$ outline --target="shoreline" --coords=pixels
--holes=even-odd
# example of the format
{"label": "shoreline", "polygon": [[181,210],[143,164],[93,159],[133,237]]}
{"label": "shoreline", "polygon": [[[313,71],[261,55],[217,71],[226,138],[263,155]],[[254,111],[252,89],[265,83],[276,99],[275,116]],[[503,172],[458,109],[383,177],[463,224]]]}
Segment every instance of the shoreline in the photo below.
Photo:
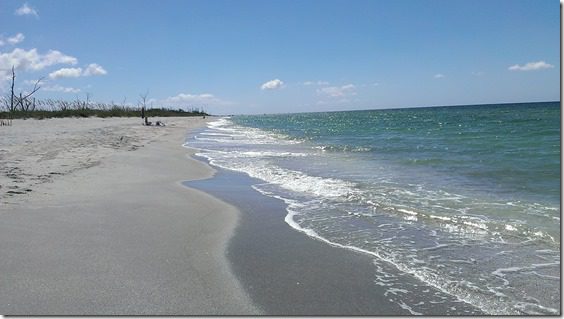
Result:
{"label": "shoreline", "polygon": [[[237,315],[260,314],[233,274],[225,257],[226,246],[237,222],[237,212],[233,207],[199,191],[183,187],[180,181],[210,177],[213,170],[190,157],[190,151],[181,146],[188,132],[205,124],[203,120],[188,118],[166,118],[167,127],[142,127],[140,119],[125,119],[71,119],[14,121],[13,126],[3,130],[4,135],[0,142],[3,166],[11,168],[12,176],[3,171],[2,185],[22,185],[32,190],[21,194],[3,193],[0,230],[0,271],[3,275],[0,287],[0,313],[7,315]],[[37,183],[36,176],[50,175],[50,179]],[[15,175],[21,176],[20,180],[9,180]]]}
{"label": "shoreline", "polygon": [[[387,315],[485,315],[479,308],[453,298],[445,299],[440,303],[430,302],[440,292],[392,266],[369,255],[330,245],[296,230],[284,221],[287,211],[284,201],[263,195],[250,186],[263,182],[249,177],[245,174],[213,167],[217,172],[212,178],[183,182],[187,187],[201,190],[237,208],[240,213],[240,219],[234,234],[229,243],[227,255],[234,273],[255,303],[269,315],[312,315],[316,316]],[[399,299],[397,293],[390,293],[385,285],[378,285],[376,281],[385,282],[387,276],[411,286],[427,297],[403,295]],[[405,301],[424,300],[428,306],[424,314],[411,308]]]}

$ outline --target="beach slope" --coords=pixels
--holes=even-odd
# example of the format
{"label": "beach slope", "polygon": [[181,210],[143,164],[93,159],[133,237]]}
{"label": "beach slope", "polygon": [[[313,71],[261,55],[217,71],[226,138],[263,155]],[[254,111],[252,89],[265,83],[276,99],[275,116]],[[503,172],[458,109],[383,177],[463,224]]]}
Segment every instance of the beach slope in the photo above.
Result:
{"label": "beach slope", "polygon": [[140,119],[91,119],[18,120],[10,127],[3,127],[0,139],[0,262],[0,313],[6,315],[217,315],[255,314],[259,313],[232,273],[225,257],[226,244],[233,233],[238,217],[236,209],[202,192],[182,187],[181,181],[209,177],[213,173],[209,167],[190,158],[190,150],[181,147],[187,132],[205,124],[201,118],[166,118],[167,127],[143,127]]}

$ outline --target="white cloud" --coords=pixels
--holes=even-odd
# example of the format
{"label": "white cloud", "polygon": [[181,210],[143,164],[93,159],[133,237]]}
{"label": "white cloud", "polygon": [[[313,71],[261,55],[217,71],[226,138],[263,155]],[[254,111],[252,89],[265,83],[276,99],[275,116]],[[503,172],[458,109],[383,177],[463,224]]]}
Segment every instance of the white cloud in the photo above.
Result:
{"label": "white cloud", "polygon": [[80,68],[62,68],[60,69],[50,73],[48,78],[54,79],[72,77],[80,77],[82,73],[82,69]]}
{"label": "white cloud", "polygon": [[435,74],[434,77],[436,79],[444,78],[445,76],[445,75],[438,73],[440,74]]}
{"label": "white cloud", "polygon": [[49,78],[54,79],[70,77],[90,76],[97,75],[103,75],[107,74],[107,71],[97,64],[93,63],[88,65],[84,71],[80,68],[62,68],[53,72],[49,73]]}
{"label": "white cloud", "polygon": [[38,14],[36,9],[30,6],[26,3],[25,2],[22,6],[15,11],[15,15],[21,16],[26,15],[32,15],[36,17],[38,17]]}
{"label": "white cloud", "polygon": [[554,66],[545,62],[546,61],[540,61],[536,62],[531,62],[527,63],[524,65],[520,65],[516,64],[512,66],[509,67],[508,70],[513,71],[532,71],[544,69],[553,68]]}
{"label": "white cloud", "polygon": [[13,45],[17,44],[21,42],[25,39],[25,36],[21,33],[17,33],[15,36],[7,38],[7,42]]}
{"label": "white cloud", "polygon": [[89,64],[84,71],[83,75],[86,76],[99,75],[103,75],[107,74],[107,72],[104,68],[97,64],[93,63],[91,64]]}
{"label": "white cloud", "polygon": [[329,82],[325,81],[318,80],[320,81],[306,81],[302,83],[305,86],[310,86],[315,85],[322,86],[329,85]]}
{"label": "white cloud", "polygon": [[13,45],[17,44],[21,42],[25,39],[25,36],[21,33],[17,33],[17,34],[4,40],[3,38],[1,39],[0,40],[0,46],[4,45],[7,43]]}
{"label": "white cloud", "polygon": [[160,102],[164,106],[181,106],[196,107],[204,105],[206,106],[213,105],[228,105],[232,103],[222,100],[216,97],[212,94],[207,93],[199,94],[194,94],[180,93],[178,95],[166,98]]}
{"label": "white cloud", "polygon": [[58,64],[69,64],[73,65],[77,63],[77,58],[63,54],[59,51],[53,50],[48,51],[46,54],[39,54],[36,49],[27,50],[16,48],[11,52],[0,52],[0,82],[7,80],[11,73],[12,65],[16,70],[25,71],[38,71],[50,66]]}
{"label": "white cloud", "polygon": [[372,83],[367,83],[358,85],[358,87],[376,87],[380,85],[378,82],[374,82]]}
{"label": "white cloud", "polygon": [[351,84],[347,84],[339,87],[336,86],[328,87],[321,88],[317,90],[318,94],[321,94],[326,95],[333,98],[341,98],[347,96],[356,95],[356,89],[355,85]]}
{"label": "white cloud", "polygon": [[43,90],[48,91],[58,92],[69,93],[77,93],[81,91],[80,89],[76,88],[68,87],[64,87],[59,85],[56,85],[52,86],[48,86],[42,87]]}
{"label": "white cloud", "polygon": [[[73,65],[77,64],[78,60],[74,57],[66,55],[56,50],[50,50],[47,54],[40,57],[41,61],[35,65],[39,69],[56,64],[69,64]],[[36,49],[31,49],[34,50]]]}
{"label": "white cloud", "polygon": [[284,82],[278,79],[273,79],[275,80],[268,81],[261,85],[261,90],[271,90],[280,89],[283,87],[284,83]]}
{"label": "white cloud", "polygon": [[16,47],[12,52],[0,53],[0,70],[9,69],[13,66],[17,69],[24,70],[31,70],[35,71],[44,69],[46,67],[57,64],[71,64],[73,65],[77,63],[77,59],[71,56],[66,55],[60,52],[61,51],[51,50],[44,54],[39,54],[35,48],[27,51]]}

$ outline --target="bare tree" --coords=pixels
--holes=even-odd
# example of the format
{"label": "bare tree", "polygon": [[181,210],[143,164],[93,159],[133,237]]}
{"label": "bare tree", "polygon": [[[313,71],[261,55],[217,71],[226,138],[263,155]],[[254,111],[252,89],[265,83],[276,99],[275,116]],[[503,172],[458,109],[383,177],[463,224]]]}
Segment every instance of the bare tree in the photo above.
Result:
{"label": "bare tree", "polygon": [[36,102],[35,98],[31,99],[29,98],[40,89],[39,83],[40,84],[44,77],[42,77],[36,81],[32,90],[24,96],[22,92],[19,93],[19,98],[16,94],[14,89],[16,76],[15,71],[15,66],[12,66],[12,71],[10,97],[8,108],[8,120],[7,125],[11,125],[12,123],[13,112],[17,110],[19,104],[20,110],[24,112],[33,111],[36,106]]}
{"label": "bare tree", "polygon": [[66,101],[59,101],[59,109],[62,111],[66,111],[70,109],[70,103]]}
{"label": "bare tree", "polygon": [[146,108],[147,98],[149,91],[147,90],[145,94],[140,94],[141,101],[141,118],[144,119],[144,123],[145,125],[149,125],[151,124],[148,120],[148,118],[145,113]]}
{"label": "bare tree", "polygon": [[12,113],[15,109],[15,103],[14,105],[15,99],[14,87],[15,83],[15,68],[16,67],[12,66],[12,72],[11,85],[10,96],[9,100],[4,99],[4,102],[6,110],[8,114],[7,115],[8,118],[5,120],[1,119],[0,123],[1,126],[8,125],[12,126]]}
{"label": "bare tree", "polygon": [[87,92],[86,93],[86,108],[89,108],[90,103],[91,93]]}
{"label": "bare tree", "polygon": [[140,94],[140,99],[141,97],[140,103],[143,108],[146,108],[147,99],[149,92],[149,90],[147,90],[144,94]]}
{"label": "bare tree", "polygon": [[[30,110],[31,107],[32,112],[35,108],[35,99],[31,100],[28,99],[41,88],[39,85],[44,78],[45,77],[40,77],[35,83],[33,88],[31,92],[24,96],[23,97],[23,93],[20,92],[18,100],[19,100],[17,104],[19,104],[21,108],[22,111],[26,112]],[[12,78],[15,79],[15,73]],[[12,89],[14,84],[12,82]],[[13,95],[13,90],[12,93]]]}
{"label": "bare tree", "polygon": [[10,106],[9,110],[10,114],[15,109],[14,102],[15,95],[14,93],[15,77],[15,68],[16,67],[12,66],[12,74],[11,91]]}

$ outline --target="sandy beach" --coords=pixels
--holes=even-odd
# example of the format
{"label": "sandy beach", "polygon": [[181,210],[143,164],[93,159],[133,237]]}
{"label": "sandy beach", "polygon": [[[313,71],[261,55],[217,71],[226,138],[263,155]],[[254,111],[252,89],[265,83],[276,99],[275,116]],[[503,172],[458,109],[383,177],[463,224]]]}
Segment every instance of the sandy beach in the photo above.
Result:
{"label": "sandy beach", "polygon": [[0,128],[0,256],[0,313],[6,315],[218,315],[257,314],[261,312],[253,304],[232,272],[225,256],[227,242],[233,233],[238,217],[236,209],[202,192],[184,187],[181,181],[208,178],[213,172],[208,166],[190,158],[190,150],[181,147],[187,132],[205,124],[202,118],[166,118],[167,127],[146,127],[136,118],[15,120],[13,126]]}

